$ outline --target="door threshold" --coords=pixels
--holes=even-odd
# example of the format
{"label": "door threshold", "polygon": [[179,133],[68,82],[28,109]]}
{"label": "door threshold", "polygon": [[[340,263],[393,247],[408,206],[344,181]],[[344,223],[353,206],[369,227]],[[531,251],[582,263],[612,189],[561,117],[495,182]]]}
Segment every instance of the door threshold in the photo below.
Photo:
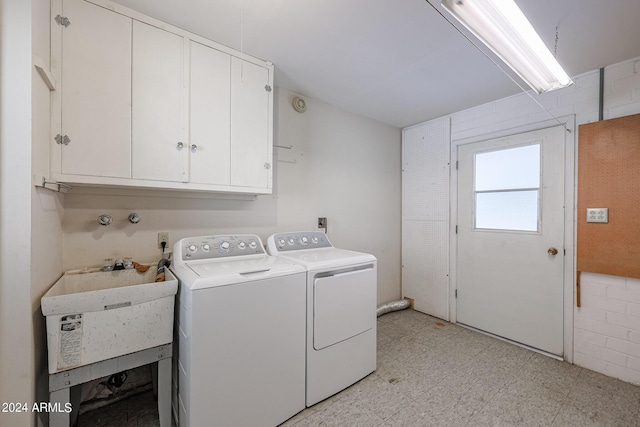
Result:
{"label": "door threshold", "polygon": [[555,354],[539,349],[505,338],[476,328],[471,326],[460,323],[455,323],[458,325],[467,329],[486,335],[491,337],[514,345],[546,356],[560,361],[565,361],[563,356]]}

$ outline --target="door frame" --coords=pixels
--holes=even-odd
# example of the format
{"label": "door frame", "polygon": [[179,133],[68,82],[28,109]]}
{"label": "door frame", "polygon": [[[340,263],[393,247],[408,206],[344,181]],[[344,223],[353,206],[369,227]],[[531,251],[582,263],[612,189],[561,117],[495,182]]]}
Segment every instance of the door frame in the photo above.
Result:
{"label": "door frame", "polygon": [[458,146],[544,129],[560,125],[558,121],[566,127],[565,138],[565,179],[564,190],[565,198],[564,237],[566,253],[564,257],[563,298],[563,328],[564,334],[563,357],[568,363],[573,363],[573,352],[574,284],[576,280],[575,266],[576,262],[575,238],[576,232],[575,214],[576,206],[575,190],[576,174],[576,157],[577,129],[575,123],[575,115],[561,116],[557,121],[553,119],[489,132],[474,136],[455,139],[452,132],[450,160],[451,158],[450,179],[450,254],[449,259],[450,281],[450,319],[451,323],[457,323],[457,303],[456,299],[457,279],[457,236],[456,231],[458,212],[458,176],[456,167],[458,159]]}

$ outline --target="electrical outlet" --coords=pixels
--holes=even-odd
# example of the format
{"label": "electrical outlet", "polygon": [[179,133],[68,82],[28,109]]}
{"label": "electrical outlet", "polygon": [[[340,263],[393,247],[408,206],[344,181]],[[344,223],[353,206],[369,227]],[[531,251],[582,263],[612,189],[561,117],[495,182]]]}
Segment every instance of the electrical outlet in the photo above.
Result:
{"label": "electrical outlet", "polygon": [[608,223],[608,208],[587,208],[587,222]]}
{"label": "electrical outlet", "polygon": [[167,245],[165,245],[165,249],[168,249],[169,241],[169,233],[167,232],[159,232],[158,235],[158,248],[162,249],[162,244],[163,242]]}
{"label": "electrical outlet", "polygon": [[325,217],[319,217],[318,220],[318,228],[327,228],[327,218]]}

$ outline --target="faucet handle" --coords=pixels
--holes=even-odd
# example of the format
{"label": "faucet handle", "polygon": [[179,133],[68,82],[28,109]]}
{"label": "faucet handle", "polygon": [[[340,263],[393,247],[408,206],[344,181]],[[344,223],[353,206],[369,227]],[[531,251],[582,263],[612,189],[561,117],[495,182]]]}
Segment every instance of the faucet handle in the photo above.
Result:
{"label": "faucet handle", "polygon": [[112,271],[114,267],[114,263],[112,258],[105,258],[103,264],[103,271]]}
{"label": "faucet handle", "polygon": [[128,219],[131,223],[136,224],[139,222],[140,222],[141,218],[139,214],[134,212],[135,213],[131,213],[128,217]]}
{"label": "faucet handle", "polygon": [[112,218],[110,215],[106,214],[103,214],[98,217],[98,222],[100,225],[107,226],[111,224],[112,222]]}

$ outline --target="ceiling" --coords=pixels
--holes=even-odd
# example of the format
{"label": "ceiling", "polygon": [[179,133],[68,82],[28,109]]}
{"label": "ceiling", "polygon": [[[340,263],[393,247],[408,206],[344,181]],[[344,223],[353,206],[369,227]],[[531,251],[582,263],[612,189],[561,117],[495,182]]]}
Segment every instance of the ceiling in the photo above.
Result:
{"label": "ceiling", "polygon": [[[272,61],[276,66],[275,84],[303,96],[308,96],[363,116],[401,128],[515,94],[521,89],[472,45],[424,0],[116,0],[115,2],[256,57]],[[515,0],[571,77],[631,58],[640,57],[640,0]],[[436,0],[428,0],[448,17]],[[558,37],[556,50],[556,26]]]}

